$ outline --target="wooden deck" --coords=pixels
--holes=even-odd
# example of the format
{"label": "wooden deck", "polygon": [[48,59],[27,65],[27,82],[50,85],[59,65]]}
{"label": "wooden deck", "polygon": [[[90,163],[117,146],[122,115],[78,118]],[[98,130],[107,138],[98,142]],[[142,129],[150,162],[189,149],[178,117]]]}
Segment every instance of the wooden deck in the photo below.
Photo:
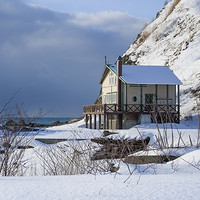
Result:
{"label": "wooden deck", "polygon": [[[95,129],[99,128],[100,130],[103,126],[103,129],[110,129],[108,128],[115,129],[121,129],[122,125],[123,117],[128,116],[129,116],[129,122],[131,116],[132,123],[135,119],[134,123],[138,123],[139,117],[140,119],[141,114],[151,114],[151,118],[153,122],[154,121],[158,123],[167,122],[179,123],[180,116],[179,113],[180,113],[180,109],[178,105],[165,105],[143,104],[125,104],[121,105],[115,104],[98,104],[94,105],[88,105],[83,107],[83,112],[85,116],[86,126],[86,128]],[[113,124],[113,120],[117,120],[116,128],[114,128]],[[97,119],[97,115],[98,117],[98,122]]]}
{"label": "wooden deck", "polygon": [[88,105],[83,107],[83,113],[86,114],[100,114],[111,113],[115,114],[122,113],[146,113],[146,114],[155,112],[159,112],[178,113],[178,105],[161,105],[147,104],[143,105],[139,104],[126,104],[122,105],[112,104],[99,104],[95,105]]}

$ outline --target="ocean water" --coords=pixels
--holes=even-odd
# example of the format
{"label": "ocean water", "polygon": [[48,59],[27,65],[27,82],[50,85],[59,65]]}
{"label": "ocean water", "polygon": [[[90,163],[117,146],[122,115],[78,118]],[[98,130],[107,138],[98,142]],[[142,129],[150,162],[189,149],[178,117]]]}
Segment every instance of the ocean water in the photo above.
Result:
{"label": "ocean water", "polygon": [[43,124],[47,124],[48,125],[53,123],[57,121],[64,122],[68,121],[66,122],[68,122],[72,120],[73,119],[75,118],[66,117],[68,118],[62,118],[56,117],[58,118],[48,117],[43,117],[45,118],[40,118],[36,120],[37,119],[29,119],[29,121],[31,121],[33,123]]}
{"label": "ocean water", "polygon": [[[57,121],[64,122],[68,122],[76,118],[65,117],[67,118],[55,117],[44,117],[42,118],[37,119],[33,118],[24,118],[24,121],[27,123],[35,123],[47,125],[51,124]],[[20,118],[8,118],[10,119],[4,118],[0,118],[0,124],[6,124],[7,121],[12,120],[16,122],[19,122]]]}

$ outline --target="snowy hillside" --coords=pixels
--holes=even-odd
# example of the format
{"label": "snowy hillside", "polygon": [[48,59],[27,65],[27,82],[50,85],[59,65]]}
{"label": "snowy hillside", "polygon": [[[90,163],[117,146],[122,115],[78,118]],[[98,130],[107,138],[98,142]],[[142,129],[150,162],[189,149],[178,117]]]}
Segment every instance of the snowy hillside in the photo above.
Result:
{"label": "snowy hillside", "polygon": [[123,57],[124,63],[143,65],[168,65],[184,84],[181,87],[181,116],[183,117],[197,114],[197,95],[199,95],[200,85],[200,0],[171,0],[158,14],[155,20],[143,29],[134,42],[124,54]]}
{"label": "snowy hillside", "polygon": [[[87,157],[87,150],[96,147],[90,143],[89,138],[98,137],[102,136],[102,130],[91,130],[84,127],[85,122],[82,120],[75,123],[43,129],[36,137],[49,139],[62,138],[69,139],[67,141],[56,144],[44,144],[34,140],[30,145],[35,147],[26,150],[25,154],[22,161],[22,169],[18,172],[23,176],[7,177],[0,175],[0,200],[64,200],[68,199],[87,200],[125,200],[148,199],[152,200],[159,199],[165,200],[182,199],[199,200],[200,175],[200,149],[195,147],[196,146],[177,149],[168,148],[161,151],[167,155],[173,151],[174,155],[179,155],[180,157],[172,161],[161,164],[152,164],[138,165],[126,164],[119,159],[115,160],[108,160],[85,162]],[[123,139],[129,139],[139,137],[138,131],[142,137],[151,136],[150,147],[156,147],[155,139],[158,132],[155,124],[146,124],[144,125],[139,125],[128,130],[116,130],[120,134],[108,136]],[[174,127],[174,143],[177,143],[180,134],[177,130],[179,129],[186,146],[190,145],[189,136],[191,136],[191,140],[195,145],[198,134],[197,125],[198,121],[196,116],[196,121],[182,121]],[[172,130],[170,124],[160,125],[160,133],[167,133],[169,144],[171,144],[171,134]],[[103,171],[107,162],[116,163],[120,170],[112,174],[108,171]],[[79,162],[75,159],[78,157],[72,156],[73,160],[65,160],[76,152],[81,153],[76,149],[81,147],[82,152],[79,156]],[[83,169],[87,168],[89,173],[77,173],[76,171],[79,167]],[[158,155],[159,152],[151,148],[150,152]],[[76,175],[69,175],[67,170],[74,171]],[[75,141],[75,139],[89,139],[84,141]],[[75,168],[69,167],[75,163]],[[98,171],[98,166],[100,166],[100,171]],[[57,153],[53,150],[57,149]],[[53,161],[56,157],[56,162]],[[164,127],[167,132],[164,131]]]}

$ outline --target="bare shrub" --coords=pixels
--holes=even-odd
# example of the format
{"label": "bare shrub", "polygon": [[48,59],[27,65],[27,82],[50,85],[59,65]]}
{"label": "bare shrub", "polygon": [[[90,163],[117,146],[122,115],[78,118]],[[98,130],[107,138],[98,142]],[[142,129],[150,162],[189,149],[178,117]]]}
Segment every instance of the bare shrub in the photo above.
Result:
{"label": "bare shrub", "polygon": [[[197,146],[200,147],[200,90],[197,90],[199,91],[195,93],[196,97],[197,110],[198,122],[199,124],[198,129],[198,133]],[[199,81],[200,79],[200,74],[198,74],[199,76]]]}
{"label": "bare shrub", "polygon": [[174,173],[175,172],[176,172],[178,168],[179,164],[175,161],[172,161],[171,163],[171,167]]}
{"label": "bare shrub", "polygon": [[39,151],[35,151],[35,152],[41,163],[43,170],[43,175],[64,175],[87,174],[104,174],[110,171],[111,163],[113,161],[103,160],[91,160],[91,158],[93,154],[98,147],[99,146],[94,146],[94,145],[91,141],[87,140],[80,141],[76,140],[72,141],[69,141],[63,142],[53,145],[46,145],[41,152]]}
{"label": "bare shrub", "polygon": [[[32,140],[34,137],[38,132],[37,130],[33,132],[31,127],[27,127],[24,122],[24,118],[27,118],[27,115],[22,108],[23,107],[16,106],[15,108],[11,107],[8,107],[10,103],[14,98],[14,95],[5,105],[1,111],[0,112],[1,123],[0,130],[0,175],[4,176],[8,176],[23,175],[24,171],[23,166],[23,157],[26,149],[31,147],[29,145]],[[14,119],[19,121],[19,122],[17,126],[12,126],[6,125],[6,122],[13,120]]]}

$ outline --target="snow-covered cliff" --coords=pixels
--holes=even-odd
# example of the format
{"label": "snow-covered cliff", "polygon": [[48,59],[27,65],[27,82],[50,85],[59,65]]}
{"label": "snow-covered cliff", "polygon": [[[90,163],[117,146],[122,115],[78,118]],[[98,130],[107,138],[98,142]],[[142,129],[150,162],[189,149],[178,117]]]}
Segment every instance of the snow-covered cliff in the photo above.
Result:
{"label": "snow-covered cliff", "polygon": [[123,55],[123,59],[124,63],[143,65],[147,64],[150,65],[168,65],[179,78],[183,82],[183,86],[181,86],[181,116],[183,117],[197,114],[197,104],[200,87],[200,0],[172,0],[157,14],[157,18],[151,23],[143,29],[134,42]]}

